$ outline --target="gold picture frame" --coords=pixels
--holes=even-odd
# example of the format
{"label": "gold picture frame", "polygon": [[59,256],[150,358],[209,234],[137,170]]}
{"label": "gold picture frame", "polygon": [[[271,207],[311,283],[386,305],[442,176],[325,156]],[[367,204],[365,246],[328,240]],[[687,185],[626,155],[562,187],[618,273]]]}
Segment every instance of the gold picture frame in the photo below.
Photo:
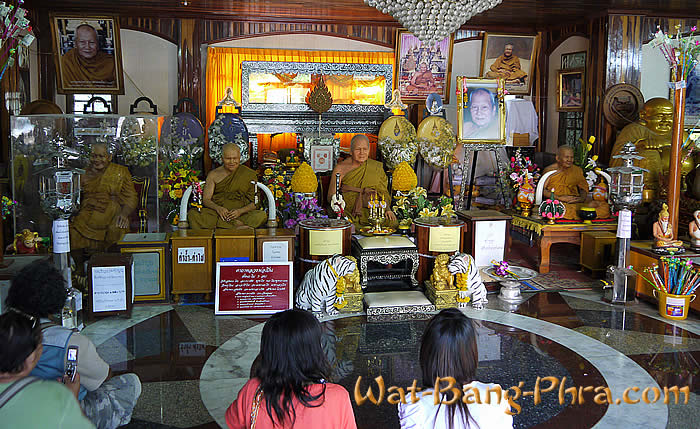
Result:
{"label": "gold picture frame", "polygon": [[504,88],[505,83],[503,79],[492,79],[470,78],[458,76],[456,80],[458,89],[457,94],[458,124],[458,141],[463,144],[498,143],[502,144],[506,142],[505,129],[505,119]]}
{"label": "gold picture frame", "polygon": [[584,69],[578,69],[574,70],[559,70],[557,81],[557,111],[584,111],[584,96],[585,74]]}
{"label": "gold picture frame", "polygon": [[[424,44],[417,37],[407,30],[403,29],[397,29],[395,54],[396,58],[395,74],[394,79],[404,102],[425,102],[427,96],[432,93],[437,93],[443,100],[445,104],[449,103],[451,74],[454,40],[454,34],[450,35],[441,41],[430,47]],[[421,67],[425,67],[427,69],[422,72]]]}
{"label": "gold picture frame", "polygon": [[[50,14],[51,33],[53,38],[53,52],[57,81],[57,92],[61,94],[90,93],[109,94],[125,94],[124,84],[119,21],[117,16],[105,15]],[[80,31],[83,36],[82,45],[75,47],[76,31]]]}
{"label": "gold picture frame", "polygon": [[[518,95],[530,95],[539,45],[539,37],[535,35],[521,35],[485,33],[482,46],[482,54],[480,68],[480,76],[487,79],[502,78],[506,80],[505,87],[509,94]],[[512,48],[508,53],[506,48],[509,44]]]}

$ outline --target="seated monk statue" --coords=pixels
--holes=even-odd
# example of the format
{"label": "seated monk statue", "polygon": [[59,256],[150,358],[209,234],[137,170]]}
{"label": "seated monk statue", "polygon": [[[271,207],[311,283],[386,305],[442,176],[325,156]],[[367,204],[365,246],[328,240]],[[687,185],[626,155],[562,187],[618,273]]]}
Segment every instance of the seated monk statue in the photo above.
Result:
{"label": "seated monk statue", "polygon": [[[367,205],[373,194],[383,198],[387,203],[385,214],[387,222],[396,222],[396,215],[389,209],[391,198],[388,189],[388,180],[381,163],[375,160],[369,159],[369,139],[364,135],[357,135],[352,138],[350,147],[351,157],[338,163],[332,173],[331,177],[336,177],[336,173],[340,173],[342,195],[346,203],[346,214],[357,228],[368,224],[369,211]],[[328,202],[338,191],[334,182],[328,192]]]}
{"label": "seated monk statue", "polygon": [[79,211],[70,221],[70,239],[71,249],[87,249],[103,251],[112,244],[118,241],[129,230],[129,216],[137,206],[137,196],[129,170],[124,166],[112,163],[112,157],[107,144],[95,143],[91,148],[89,164],[81,181],[81,206]]}
{"label": "seated monk statue", "polygon": [[195,208],[190,209],[187,214],[191,229],[207,229],[222,228],[226,229],[241,228],[256,228],[260,226],[266,221],[267,217],[264,211],[256,209],[254,201],[254,186],[251,182],[257,181],[256,172],[245,166],[240,164],[240,148],[235,144],[229,143],[222,146],[222,153],[223,165],[209,172],[202,193],[202,202],[204,207],[199,211]]}
{"label": "seated monk statue", "polygon": [[668,206],[664,203],[661,211],[659,214],[658,219],[653,225],[653,234],[655,239],[653,247],[657,249],[674,248],[682,248],[683,244],[682,241],[674,239],[673,228],[669,221],[670,214],[668,211]]}
{"label": "seated monk statue", "polygon": [[[612,157],[620,154],[624,145],[628,142],[634,142],[638,152],[645,159],[636,161],[634,165],[649,170],[644,176],[645,190],[650,190],[655,193],[660,190],[659,175],[668,170],[673,126],[673,104],[666,98],[652,98],[645,103],[643,108],[640,112],[638,122],[628,124],[621,131],[616,140],[611,153],[610,162],[611,167],[623,166],[623,160]],[[692,157],[688,157],[682,166],[682,170],[685,174],[694,168],[695,163]]]}
{"label": "seated monk statue", "polygon": [[589,186],[585,178],[581,168],[573,164],[574,156],[574,149],[569,146],[559,146],[556,157],[556,163],[549,166],[543,171],[543,174],[553,170],[558,171],[550,176],[544,186],[544,189],[548,191],[553,189],[556,198],[564,204],[565,208],[565,213],[563,219],[579,220],[578,212],[579,208],[583,206],[592,207],[596,209],[597,219],[606,219],[611,217],[609,205],[606,201],[587,201]]}
{"label": "seated monk statue", "polygon": [[420,64],[418,69],[411,78],[410,83],[407,87],[407,91],[412,93],[417,92],[433,92],[438,90],[433,74],[429,69],[427,63],[424,62]]}

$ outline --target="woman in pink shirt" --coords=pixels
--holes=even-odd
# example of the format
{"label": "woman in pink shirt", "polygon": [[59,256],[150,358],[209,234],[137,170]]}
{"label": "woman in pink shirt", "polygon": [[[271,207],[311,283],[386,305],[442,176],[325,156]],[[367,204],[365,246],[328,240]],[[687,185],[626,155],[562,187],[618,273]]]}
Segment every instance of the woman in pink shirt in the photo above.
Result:
{"label": "woman in pink shirt", "polygon": [[265,324],[262,335],[260,353],[251,371],[251,378],[240,391],[237,398],[226,411],[225,419],[230,429],[291,428],[296,427],[308,429],[357,429],[348,392],[341,385],[325,382],[331,371],[321,345],[322,327],[311,313],[300,310],[287,310],[272,316]]}

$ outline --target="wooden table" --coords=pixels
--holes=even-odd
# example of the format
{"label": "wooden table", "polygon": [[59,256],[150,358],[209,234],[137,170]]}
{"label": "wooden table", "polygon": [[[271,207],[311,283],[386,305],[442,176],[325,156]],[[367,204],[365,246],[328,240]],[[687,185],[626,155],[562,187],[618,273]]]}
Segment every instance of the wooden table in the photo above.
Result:
{"label": "wooden table", "polygon": [[539,249],[540,259],[538,270],[542,274],[550,272],[550,249],[552,244],[563,243],[581,244],[581,233],[592,231],[617,231],[617,222],[613,223],[594,223],[590,224],[576,223],[561,223],[550,225],[544,220],[534,219],[530,217],[526,218],[517,214],[513,214],[512,225],[532,232],[535,236],[535,240]]}
{"label": "wooden table", "polygon": [[[652,241],[632,241],[631,244],[629,260],[635,270],[645,276],[648,275],[642,271],[647,267],[659,263],[659,258],[664,255],[655,254],[651,249]],[[658,300],[653,294],[653,288],[643,279],[637,275],[635,283],[635,289],[637,298],[657,304]],[[690,250],[686,242],[686,250],[684,253],[676,256],[692,259],[696,266],[700,265],[700,254]],[[690,303],[690,308],[696,311],[700,311],[700,300],[696,299]]]}

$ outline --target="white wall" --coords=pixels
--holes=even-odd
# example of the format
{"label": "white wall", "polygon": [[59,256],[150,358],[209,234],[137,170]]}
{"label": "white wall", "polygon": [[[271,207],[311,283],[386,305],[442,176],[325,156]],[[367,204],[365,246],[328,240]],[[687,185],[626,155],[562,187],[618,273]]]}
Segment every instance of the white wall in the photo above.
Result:
{"label": "white wall", "polygon": [[[117,97],[118,114],[129,115],[129,107],[138,97],[147,96],[158,106],[158,113],[168,115],[172,113],[172,107],[177,101],[177,80],[178,76],[177,49],[176,45],[162,38],[144,32],[122,29],[120,32],[125,94]],[[66,112],[66,95],[56,95],[56,103]],[[144,111],[147,107],[147,103],[139,104],[139,109]]]}
{"label": "white wall", "polygon": [[[546,152],[555,153],[557,148],[559,113],[556,109],[557,103],[557,81],[558,75],[557,71],[561,68],[561,55],[573,52],[588,51],[589,40],[580,36],[571,36],[558,46],[549,56],[547,107],[547,134],[544,148]],[[588,110],[588,105],[584,107]]]}

